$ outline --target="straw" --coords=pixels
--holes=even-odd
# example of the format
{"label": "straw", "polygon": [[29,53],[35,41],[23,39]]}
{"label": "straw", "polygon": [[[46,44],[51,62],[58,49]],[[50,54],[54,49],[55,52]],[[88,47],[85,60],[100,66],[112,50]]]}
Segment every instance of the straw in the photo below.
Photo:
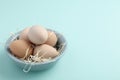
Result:
{"label": "straw", "polygon": [[[38,55],[41,51],[40,49],[39,51],[37,51],[36,55],[29,55],[31,56],[26,59],[28,60],[24,60],[25,64],[26,64],[23,69],[23,72],[27,73],[28,72],[31,70],[32,66],[32,64],[33,66],[35,62],[39,62],[48,61],[48,59],[41,60],[43,59],[41,58],[45,56],[44,55],[48,52],[43,53],[39,58]],[[29,50],[29,47],[26,51],[26,54],[25,55],[27,55]],[[26,56],[23,58],[21,59],[25,59]]]}

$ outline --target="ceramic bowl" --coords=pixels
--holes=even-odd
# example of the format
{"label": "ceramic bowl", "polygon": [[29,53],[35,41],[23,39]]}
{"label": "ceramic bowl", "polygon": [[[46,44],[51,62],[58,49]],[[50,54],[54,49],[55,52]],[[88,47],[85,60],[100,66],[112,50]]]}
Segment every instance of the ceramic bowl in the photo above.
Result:
{"label": "ceramic bowl", "polygon": [[[45,62],[39,62],[32,64],[34,63],[26,63],[25,61],[21,60],[16,57],[10,52],[9,47],[10,43],[16,39],[20,38],[19,37],[20,32],[13,34],[15,35],[10,36],[8,40],[7,40],[5,45],[5,49],[7,52],[7,54],[13,62],[21,68],[22,68],[24,72],[34,71],[38,71],[48,69],[55,65],[56,63],[56,61],[57,63],[59,59],[63,56],[65,52],[64,52],[66,48],[66,44],[67,46],[66,41],[63,35],[55,31],[54,31],[57,36],[58,40],[57,43],[57,49],[60,49],[61,51],[59,55],[53,59]],[[53,30],[48,29],[48,30],[53,31]],[[63,44],[65,45],[60,45]]]}

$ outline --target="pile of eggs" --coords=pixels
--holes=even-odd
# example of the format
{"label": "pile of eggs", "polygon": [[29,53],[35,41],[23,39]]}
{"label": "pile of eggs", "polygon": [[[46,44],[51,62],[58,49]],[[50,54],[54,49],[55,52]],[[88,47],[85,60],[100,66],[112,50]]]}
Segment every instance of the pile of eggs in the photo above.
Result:
{"label": "pile of eggs", "polygon": [[30,59],[37,62],[42,62],[40,61],[45,60],[52,59],[59,55],[59,51],[55,48],[56,42],[57,44],[58,39],[56,35],[53,31],[50,31],[43,27],[39,25],[33,25],[35,26],[25,28],[25,29],[20,32],[19,39],[17,39],[11,42],[9,46],[9,48],[12,54],[16,57],[20,59],[26,60]]}

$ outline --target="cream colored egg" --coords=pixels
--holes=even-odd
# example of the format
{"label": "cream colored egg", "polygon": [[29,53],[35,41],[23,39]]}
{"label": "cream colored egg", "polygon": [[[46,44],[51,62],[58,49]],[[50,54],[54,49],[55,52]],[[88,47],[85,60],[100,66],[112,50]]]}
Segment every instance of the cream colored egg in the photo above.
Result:
{"label": "cream colored egg", "polygon": [[22,31],[21,32],[19,38],[19,39],[23,39],[24,40],[29,41],[28,37],[28,33],[30,28],[31,27],[26,28]]}
{"label": "cream colored egg", "polygon": [[59,53],[56,49],[49,45],[45,44],[38,46],[35,47],[33,55],[38,55],[38,57],[48,58],[52,58],[56,57]]}
{"label": "cream colored egg", "polygon": [[57,38],[56,34],[52,31],[48,31],[48,38],[46,42],[45,43],[51,46],[55,46],[57,42]]}
{"label": "cream colored egg", "polygon": [[32,49],[32,44],[31,44],[28,42],[24,40],[16,40],[12,42],[11,41],[10,47],[9,45],[10,50],[12,53],[13,54],[18,57],[20,58],[27,57],[32,54],[33,48]]}
{"label": "cream colored egg", "polygon": [[31,42],[37,45],[42,44],[46,42],[48,38],[48,34],[46,29],[44,27],[37,25],[33,26],[32,26],[29,31],[28,33],[28,37]]}

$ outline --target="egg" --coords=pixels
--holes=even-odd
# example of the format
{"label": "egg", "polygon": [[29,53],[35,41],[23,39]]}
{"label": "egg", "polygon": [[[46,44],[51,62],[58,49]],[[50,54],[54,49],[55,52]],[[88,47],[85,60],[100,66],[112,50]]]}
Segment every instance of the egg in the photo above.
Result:
{"label": "egg", "polygon": [[57,38],[56,34],[52,31],[48,31],[48,38],[46,42],[45,43],[51,46],[55,46],[57,42]]}
{"label": "egg", "polygon": [[56,49],[51,46],[46,44],[41,44],[43,45],[37,46],[35,47],[33,55],[38,55],[38,57],[48,58],[52,58],[56,57],[59,53]]}
{"label": "egg", "polygon": [[33,26],[32,26],[29,31],[28,33],[28,37],[31,42],[37,45],[42,44],[46,42],[48,38],[48,34],[46,29],[44,27],[37,25]]}
{"label": "egg", "polygon": [[25,28],[23,31],[21,31],[19,38],[19,39],[23,39],[24,40],[29,41],[28,36],[28,34],[30,27]]}
{"label": "egg", "polygon": [[19,58],[23,58],[26,57],[26,58],[30,55],[32,54],[33,48],[32,49],[32,44],[31,44],[28,42],[24,40],[16,40],[12,42],[11,43],[9,47],[9,48],[12,53],[13,54]]}

